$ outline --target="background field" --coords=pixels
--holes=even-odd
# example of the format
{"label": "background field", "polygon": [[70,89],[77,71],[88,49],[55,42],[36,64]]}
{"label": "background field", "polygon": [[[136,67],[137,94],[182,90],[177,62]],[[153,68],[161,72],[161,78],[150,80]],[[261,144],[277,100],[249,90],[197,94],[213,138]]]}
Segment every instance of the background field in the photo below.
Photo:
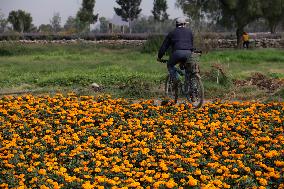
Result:
{"label": "background field", "polygon": [[[78,44],[58,45],[54,44],[44,45],[31,44],[25,45],[17,45],[9,43],[1,43],[0,48],[0,93],[19,92],[29,90],[36,94],[40,94],[45,93],[54,94],[58,92],[66,93],[71,91],[81,95],[91,95],[98,94],[90,89],[90,84],[95,82],[103,86],[102,92],[111,94],[115,97],[138,98],[158,98],[163,96],[162,88],[164,79],[167,73],[166,65],[156,62],[156,53],[142,53],[140,48],[129,48],[120,46],[112,47],[99,45],[83,44]],[[282,49],[262,49],[258,50],[230,50],[210,52],[202,56],[200,61],[201,73],[204,82],[207,99],[221,98],[246,100],[265,99],[279,100],[284,96],[283,87],[268,91],[265,87],[259,87],[245,83],[242,85],[235,85],[236,81],[243,81],[257,73],[261,73],[269,79],[273,79],[277,82],[284,77],[284,53]],[[219,73],[219,85],[217,82],[218,71],[215,67],[221,68],[224,72],[225,76]]]}

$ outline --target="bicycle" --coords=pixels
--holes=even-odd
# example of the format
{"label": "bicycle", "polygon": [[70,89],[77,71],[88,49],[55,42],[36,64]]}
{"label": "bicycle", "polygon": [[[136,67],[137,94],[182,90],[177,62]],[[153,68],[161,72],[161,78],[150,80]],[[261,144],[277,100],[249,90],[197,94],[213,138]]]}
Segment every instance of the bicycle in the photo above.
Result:
{"label": "bicycle", "polygon": [[[179,95],[184,95],[186,98],[188,102],[192,104],[194,108],[198,108],[202,106],[204,101],[204,89],[203,84],[201,80],[200,72],[198,63],[199,61],[198,60],[202,53],[201,51],[195,51],[197,50],[193,51],[191,56],[188,58],[186,62],[180,62],[177,64],[181,68],[177,68],[177,72],[180,78],[178,83],[176,87],[174,80],[170,75],[170,74],[167,75],[165,83],[165,95],[170,98],[173,99],[175,103],[177,103]],[[169,62],[168,61],[168,60],[163,59],[159,62],[165,63]],[[186,74],[188,73],[189,75]]]}

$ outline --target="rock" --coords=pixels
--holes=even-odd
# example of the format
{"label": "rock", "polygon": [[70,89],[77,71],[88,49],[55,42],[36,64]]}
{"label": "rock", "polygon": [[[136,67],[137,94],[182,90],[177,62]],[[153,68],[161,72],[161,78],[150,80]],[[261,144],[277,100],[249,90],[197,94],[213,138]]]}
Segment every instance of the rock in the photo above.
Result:
{"label": "rock", "polygon": [[102,87],[96,83],[93,83],[92,82],[91,87],[94,91],[98,91],[102,90]]}

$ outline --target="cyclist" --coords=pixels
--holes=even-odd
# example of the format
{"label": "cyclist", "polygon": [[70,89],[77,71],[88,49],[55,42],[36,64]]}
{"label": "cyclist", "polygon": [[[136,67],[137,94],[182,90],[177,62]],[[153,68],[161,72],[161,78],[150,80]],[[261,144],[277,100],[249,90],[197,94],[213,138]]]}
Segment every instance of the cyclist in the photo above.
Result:
{"label": "cyclist", "polygon": [[[174,80],[174,86],[177,87],[179,82],[178,77],[177,70],[175,66],[178,62],[182,62],[187,60],[191,55],[193,48],[193,34],[190,28],[186,28],[186,24],[188,23],[185,18],[180,17],[176,19],[176,28],[167,35],[161,47],[160,48],[158,55],[158,61],[162,61],[161,60],[165,53],[168,49],[170,46],[172,49],[172,53],[167,63],[167,67],[169,72],[171,76]],[[190,73],[186,73],[187,76]]]}

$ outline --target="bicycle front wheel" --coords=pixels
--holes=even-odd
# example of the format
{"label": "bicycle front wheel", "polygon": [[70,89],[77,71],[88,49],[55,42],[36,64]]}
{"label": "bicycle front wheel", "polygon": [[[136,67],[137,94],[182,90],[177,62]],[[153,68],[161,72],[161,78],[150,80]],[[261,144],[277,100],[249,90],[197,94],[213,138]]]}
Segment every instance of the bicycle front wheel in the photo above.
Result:
{"label": "bicycle front wheel", "polygon": [[192,104],[194,108],[198,108],[202,106],[204,101],[204,88],[201,79],[199,75],[196,74],[191,76],[188,82],[186,82],[186,97],[188,101]]}

